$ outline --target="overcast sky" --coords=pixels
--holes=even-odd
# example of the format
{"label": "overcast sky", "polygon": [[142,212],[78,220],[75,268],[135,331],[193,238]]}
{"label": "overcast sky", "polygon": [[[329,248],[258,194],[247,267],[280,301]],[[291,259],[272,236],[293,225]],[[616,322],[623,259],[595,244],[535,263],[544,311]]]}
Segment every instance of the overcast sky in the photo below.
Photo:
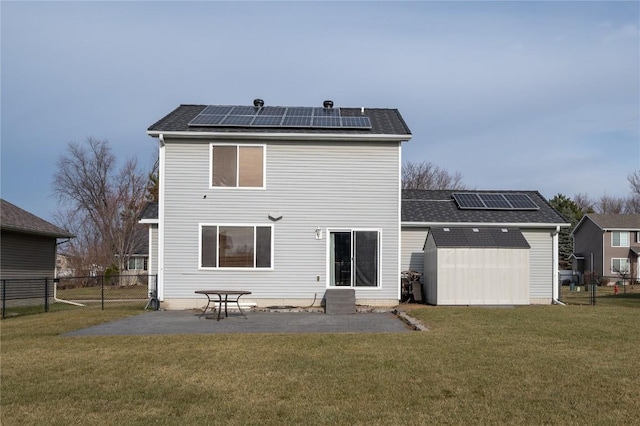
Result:
{"label": "overcast sky", "polygon": [[266,105],[319,106],[327,98],[337,106],[398,108],[413,133],[413,139],[403,147],[404,160],[432,162],[452,172],[459,171],[468,187],[485,190],[538,190],[549,199],[559,192],[570,197],[576,194],[627,196],[630,191],[626,177],[640,166],[639,2],[178,2],[1,2],[1,198],[52,222],[56,204],[51,185],[57,158],[66,151],[68,142],[83,142],[89,137],[108,140],[119,159],[135,156],[143,168],[151,167],[158,141],[146,135],[146,128],[180,104],[250,104],[255,97],[264,99]]}

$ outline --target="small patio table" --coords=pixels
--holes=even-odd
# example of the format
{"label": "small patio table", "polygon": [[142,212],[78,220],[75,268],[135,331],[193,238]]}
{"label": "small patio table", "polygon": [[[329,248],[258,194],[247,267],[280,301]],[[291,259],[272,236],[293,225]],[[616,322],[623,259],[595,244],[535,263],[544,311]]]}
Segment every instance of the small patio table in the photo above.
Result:
{"label": "small patio table", "polygon": [[[241,296],[251,294],[251,291],[233,290],[198,290],[194,293],[204,295],[207,297],[208,301],[206,306],[199,318],[203,316],[210,307],[211,303],[213,303],[212,309],[215,309],[216,302],[218,302],[218,310],[217,319],[219,322],[222,309],[222,305],[224,304],[225,317],[228,317],[227,310],[227,306],[229,302],[235,303],[245,319],[248,319],[238,303]],[[217,300],[211,297],[213,296],[217,296]]]}

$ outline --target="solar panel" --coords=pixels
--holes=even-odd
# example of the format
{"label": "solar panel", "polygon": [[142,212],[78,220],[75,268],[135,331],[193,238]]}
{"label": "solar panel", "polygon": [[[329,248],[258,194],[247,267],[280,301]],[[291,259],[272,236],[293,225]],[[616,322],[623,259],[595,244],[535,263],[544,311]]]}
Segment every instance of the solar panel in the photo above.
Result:
{"label": "solar panel", "polygon": [[282,127],[303,128],[312,127],[319,128],[372,129],[370,118],[365,116],[342,117],[340,108],[306,107],[285,107],[269,106],[265,107],[247,106],[220,106],[212,105],[204,108],[202,112],[189,122],[189,126],[225,126],[248,127]]}
{"label": "solar panel", "polygon": [[452,195],[457,204],[460,209],[489,210],[538,210],[539,206],[533,202],[527,194],[519,193],[454,193]]}
{"label": "solar panel", "polygon": [[332,108],[314,107],[313,110],[313,115],[316,116],[330,116],[339,117],[340,115],[340,109],[338,108]]}
{"label": "solar panel", "polygon": [[311,117],[313,113],[313,108],[311,107],[288,107],[287,110],[286,115],[289,116],[306,116]]}
{"label": "solar panel", "polygon": [[340,117],[320,116],[313,116],[312,127],[340,127]]}
{"label": "solar panel", "polygon": [[231,114],[236,115],[254,115],[258,113],[260,109],[259,107],[251,106],[234,106],[232,111]]}
{"label": "solar panel", "polygon": [[219,125],[226,116],[227,115],[200,114],[193,119],[188,125]]}
{"label": "solar panel", "polygon": [[476,193],[455,193],[451,194],[458,205],[460,209],[484,209],[485,205]]}
{"label": "solar panel", "polygon": [[287,110],[287,108],[283,107],[276,107],[268,106],[260,109],[261,110],[257,113],[260,115],[279,116],[284,116]]}
{"label": "solar panel", "polygon": [[361,116],[359,117],[341,117],[341,121],[342,127],[363,128],[371,128],[371,124],[368,117]]}
{"label": "solar panel", "polygon": [[502,194],[494,194],[483,193],[479,194],[480,199],[486,204],[487,208],[504,209],[509,209],[512,207],[503,196]]}
{"label": "solar panel", "polygon": [[312,118],[311,116],[290,116],[286,115],[281,124],[282,126],[295,127],[310,127]]}
{"label": "solar panel", "polygon": [[254,121],[252,123],[253,126],[279,126],[284,118],[281,116],[272,116],[260,115],[255,117]]}
{"label": "solar panel", "polygon": [[253,120],[255,116],[251,115],[229,115],[220,123],[223,125],[227,125],[246,126],[250,125]]}
{"label": "solar panel", "polygon": [[507,201],[515,208],[519,209],[534,210],[538,210],[539,206],[534,202],[531,199],[527,194],[517,193],[505,193],[504,196]]}

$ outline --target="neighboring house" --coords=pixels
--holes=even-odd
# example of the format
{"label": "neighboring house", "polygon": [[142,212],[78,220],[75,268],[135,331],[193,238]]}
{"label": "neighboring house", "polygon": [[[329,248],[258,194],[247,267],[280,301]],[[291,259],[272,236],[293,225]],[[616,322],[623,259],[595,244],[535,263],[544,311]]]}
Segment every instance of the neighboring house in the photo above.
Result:
{"label": "neighboring house", "polygon": [[504,304],[548,304],[558,300],[558,233],[561,227],[567,227],[571,225],[536,191],[416,190],[404,190],[402,196],[402,270],[412,270],[422,273],[427,303],[455,305]]}
{"label": "neighboring house", "polygon": [[640,279],[640,269],[638,263],[638,259],[640,252],[640,215],[596,214],[589,214],[585,215],[575,227],[571,234],[573,238],[574,252],[571,256],[573,263],[573,270],[581,277],[580,283],[584,282],[585,275],[594,274],[587,279],[602,277],[612,283],[624,278]]}
{"label": "neighboring house", "polygon": [[[148,135],[159,139],[160,187],[157,220],[144,214],[140,221],[148,223],[152,246],[157,232],[158,297],[168,309],[201,307],[204,300],[193,291],[213,288],[252,291],[247,301],[259,305],[308,305],[323,298],[327,289],[345,288],[354,291],[357,304],[394,305],[400,298],[400,269],[401,143],[411,138],[411,133],[397,109],[335,108],[329,100],[321,107],[270,107],[257,100],[250,106],[182,105],[148,128]],[[152,247],[150,272],[157,267]]]}
{"label": "neighboring house", "polygon": [[[31,299],[42,302],[43,298],[42,291],[44,279],[53,280],[56,272],[56,259],[58,240],[72,238],[72,234],[22,209],[7,201],[0,199],[0,224],[1,232],[0,239],[1,243],[0,248],[0,278],[6,284],[7,300],[21,300],[24,305]],[[50,290],[53,296],[53,285]]]}

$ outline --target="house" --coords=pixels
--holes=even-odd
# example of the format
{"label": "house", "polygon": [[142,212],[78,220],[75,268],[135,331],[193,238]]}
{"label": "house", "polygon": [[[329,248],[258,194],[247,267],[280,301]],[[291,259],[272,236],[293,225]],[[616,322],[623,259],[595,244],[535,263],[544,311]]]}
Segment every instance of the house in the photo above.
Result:
{"label": "house", "polygon": [[573,263],[573,269],[580,278],[579,284],[592,279],[603,278],[606,282],[613,283],[623,278],[640,280],[640,270],[638,262],[640,251],[640,215],[596,214],[589,214],[584,215],[571,233],[574,245],[574,251],[571,256]]}
{"label": "house", "polygon": [[202,307],[204,300],[193,291],[212,288],[249,290],[253,293],[246,300],[259,306],[284,305],[305,306],[321,302],[327,290],[349,290],[359,305],[395,305],[400,297],[399,281],[400,270],[401,144],[411,138],[410,131],[397,109],[334,107],[330,100],[318,107],[295,107],[267,106],[259,99],[252,105],[181,105],[148,128],[147,134],[159,140],[160,186],[157,219],[144,214],[140,221],[147,221],[153,247],[150,251],[151,272],[157,266],[159,299],[167,309]]}
{"label": "house", "polygon": [[558,300],[558,233],[561,227],[571,226],[537,191],[498,191],[404,190],[402,194],[402,239],[401,268],[422,273],[427,303],[455,305],[510,304],[548,304]]}
{"label": "house", "polygon": [[[28,212],[5,200],[0,199],[0,251],[0,278],[6,286],[6,301],[15,301],[20,300],[22,304],[28,304],[30,299],[36,303],[42,303],[43,298],[42,293],[44,279],[53,280],[55,276],[58,240],[73,238],[72,234]],[[49,289],[53,297],[53,285]]]}

